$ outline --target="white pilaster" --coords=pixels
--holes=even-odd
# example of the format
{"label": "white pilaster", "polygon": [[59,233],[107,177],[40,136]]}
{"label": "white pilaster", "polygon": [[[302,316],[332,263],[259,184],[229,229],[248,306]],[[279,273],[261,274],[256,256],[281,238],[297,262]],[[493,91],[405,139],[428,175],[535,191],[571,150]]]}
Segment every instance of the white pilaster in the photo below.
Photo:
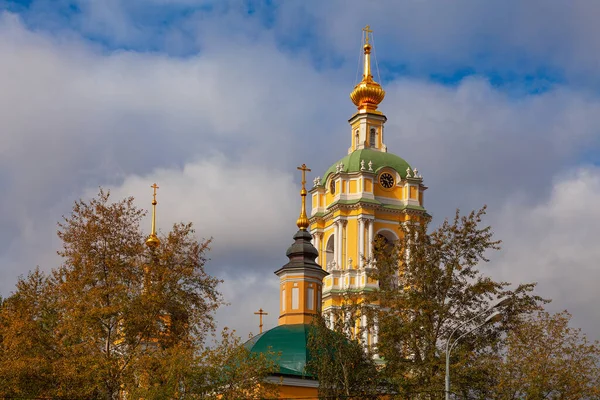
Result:
{"label": "white pilaster", "polygon": [[364,218],[359,218],[358,222],[359,222],[359,255],[358,266],[362,268],[364,264],[363,255],[364,257],[364,240],[365,226],[365,222]]}
{"label": "white pilaster", "polygon": [[347,221],[345,220],[341,220],[341,227],[342,233],[341,237],[342,241],[342,258],[341,260],[343,264],[341,265],[345,268],[346,267],[348,262],[348,258],[347,249],[348,249],[347,242],[348,239],[346,234],[346,229]]}
{"label": "white pilaster", "polygon": [[318,232],[316,232],[313,236],[314,247],[317,249],[319,255],[316,260],[317,263],[319,263],[321,252],[321,236],[322,234]]}
{"label": "white pilaster", "polygon": [[339,220],[335,222],[336,230],[336,235],[335,237],[336,243],[335,247],[336,251],[335,259],[336,261],[337,267],[341,269],[342,249],[341,247],[342,243],[342,237],[341,239],[342,234],[341,221]]}
{"label": "white pilaster", "polygon": [[374,239],[374,220],[370,220],[368,226],[368,249],[369,257],[372,257],[373,253],[372,248],[373,248],[372,244]]}

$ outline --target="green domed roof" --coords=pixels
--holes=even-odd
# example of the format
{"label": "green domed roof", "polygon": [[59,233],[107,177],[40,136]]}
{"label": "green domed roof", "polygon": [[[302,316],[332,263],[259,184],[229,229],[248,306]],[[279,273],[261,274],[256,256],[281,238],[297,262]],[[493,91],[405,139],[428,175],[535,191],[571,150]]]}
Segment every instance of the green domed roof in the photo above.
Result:
{"label": "green domed roof", "polygon": [[372,163],[372,172],[377,173],[381,168],[388,167],[393,169],[400,174],[403,179],[406,178],[406,170],[411,167],[405,160],[400,157],[390,153],[369,149],[360,149],[355,151],[344,157],[331,166],[325,173],[322,180],[324,185],[329,175],[336,172],[337,166],[342,162],[344,166],[342,170],[344,172],[359,172],[361,169],[361,160],[365,160],[365,171],[368,171],[368,164],[370,160]]}
{"label": "green domed roof", "polygon": [[253,353],[267,353],[269,350],[275,354],[276,363],[279,367],[279,373],[287,375],[311,377],[305,373],[305,368],[309,357],[307,344],[310,332],[313,327],[308,324],[294,324],[292,325],[281,325],[260,334],[254,337],[243,345]]}

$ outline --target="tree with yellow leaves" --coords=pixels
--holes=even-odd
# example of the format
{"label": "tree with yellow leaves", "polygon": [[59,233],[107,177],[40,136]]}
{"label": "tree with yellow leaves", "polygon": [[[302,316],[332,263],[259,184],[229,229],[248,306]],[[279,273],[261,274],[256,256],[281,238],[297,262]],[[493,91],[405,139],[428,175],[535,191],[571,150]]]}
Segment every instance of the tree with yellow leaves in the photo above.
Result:
{"label": "tree with yellow leaves", "polygon": [[[161,237],[159,246],[146,246],[140,222],[145,212],[135,207],[133,197],[112,203],[109,192],[100,190],[98,196],[88,201],[76,201],[71,214],[59,223],[58,235],[64,244],[58,253],[64,261],[48,275],[36,270],[18,281],[15,293],[3,301],[0,311],[0,396],[105,399],[111,400],[136,395],[146,399],[193,398],[218,395],[212,382],[200,371],[217,367],[206,362],[219,362],[218,358],[210,358],[206,342],[214,330],[214,312],[222,302],[217,286],[220,281],[206,273],[204,267],[210,240],[198,241],[191,224],[175,224],[171,231]],[[238,358],[240,363],[256,373],[253,377],[258,380],[265,376],[262,360]],[[220,346],[239,346],[230,337]]]}

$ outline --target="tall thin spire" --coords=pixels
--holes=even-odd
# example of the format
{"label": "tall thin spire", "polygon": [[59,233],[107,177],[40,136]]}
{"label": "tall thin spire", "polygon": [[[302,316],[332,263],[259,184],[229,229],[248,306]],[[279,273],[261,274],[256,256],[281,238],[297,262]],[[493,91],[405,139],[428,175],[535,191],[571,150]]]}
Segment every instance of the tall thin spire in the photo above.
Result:
{"label": "tall thin spire", "polygon": [[304,164],[296,169],[303,171],[302,172],[302,182],[301,180],[302,188],[300,193],[302,201],[301,202],[301,212],[299,217],[296,222],[299,229],[306,230],[309,225],[309,221],[306,212],[306,201],[307,191],[305,187],[306,181],[306,172],[312,171]]}
{"label": "tall thin spire", "polygon": [[369,34],[373,32],[369,27],[371,26],[367,25],[363,28],[363,32],[365,32],[364,56],[364,58],[363,80],[367,81],[368,80],[372,81],[373,79],[371,72],[371,65],[370,60],[371,46],[369,42]]}
{"label": "tall thin spire", "polygon": [[156,207],[157,203],[156,198],[156,192],[159,187],[155,183],[150,187],[153,188],[152,214],[152,218],[151,233],[147,239],[145,244],[149,247],[154,248],[160,245],[160,241],[156,234]]}
{"label": "tall thin spire", "polygon": [[368,24],[363,28],[364,36],[364,44],[363,48],[364,54],[364,59],[363,76],[362,81],[356,85],[350,95],[350,97],[353,102],[358,108],[359,112],[376,112],[378,104],[385,98],[385,91],[381,88],[380,84],[374,81],[371,71],[371,61],[370,57],[372,47],[369,41],[370,35],[373,32]]}

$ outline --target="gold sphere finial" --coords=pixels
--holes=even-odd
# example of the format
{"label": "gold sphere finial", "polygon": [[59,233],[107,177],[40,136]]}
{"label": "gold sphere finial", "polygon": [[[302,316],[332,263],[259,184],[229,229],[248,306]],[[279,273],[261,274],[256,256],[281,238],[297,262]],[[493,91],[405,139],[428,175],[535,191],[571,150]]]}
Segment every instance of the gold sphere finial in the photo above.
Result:
{"label": "gold sphere finial", "polygon": [[152,213],[152,222],[151,233],[148,237],[146,241],[146,245],[151,248],[157,248],[160,244],[160,240],[156,234],[156,207],[157,203],[156,198],[156,190],[159,188],[155,182],[151,187],[153,190],[153,199],[152,203],[153,208]]}
{"label": "gold sphere finial", "polygon": [[302,201],[301,208],[301,212],[299,217],[296,223],[299,229],[303,230],[307,229],[309,225],[309,221],[306,212],[306,201],[307,191],[305,187],[306,179],[306,172],[312,171],[305,165],[307,164],[302,164],[302,166],[296,168],[302,171],[302,182],[301,180],[302,188],[300,193]]}
{"label": "gold sphere finial", "polygon": [[373,32],[368,24],[363,30],[364,34],[364,44],[363,48],[364,52],[364,64],[363,79],[354,88],[350,95],[351,100],[358,108],[359,112],[374,111],[376,110],[378,105],[385,98],[385,92],[381,87],[379,83],[375,82],[371,73],[371,69],[370,56],[372,47],[369,41],[369,35]]}

